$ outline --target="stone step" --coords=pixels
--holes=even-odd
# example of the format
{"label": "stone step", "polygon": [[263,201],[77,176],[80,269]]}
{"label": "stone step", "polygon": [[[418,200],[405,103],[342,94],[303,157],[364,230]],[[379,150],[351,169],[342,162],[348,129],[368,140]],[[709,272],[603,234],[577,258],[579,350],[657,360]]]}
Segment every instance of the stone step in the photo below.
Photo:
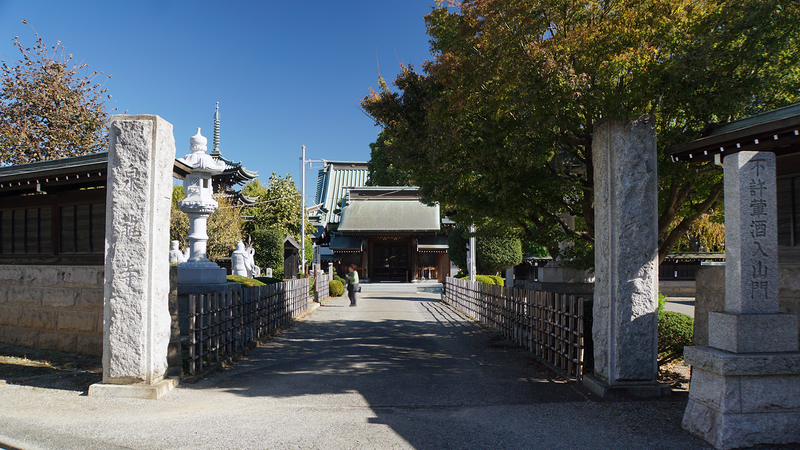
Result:
{"label": "stone step", "polygon": [[412,293],[425,292],[442,293],[442,283],[427,282],[425,283],[360,283],[361,293]]}

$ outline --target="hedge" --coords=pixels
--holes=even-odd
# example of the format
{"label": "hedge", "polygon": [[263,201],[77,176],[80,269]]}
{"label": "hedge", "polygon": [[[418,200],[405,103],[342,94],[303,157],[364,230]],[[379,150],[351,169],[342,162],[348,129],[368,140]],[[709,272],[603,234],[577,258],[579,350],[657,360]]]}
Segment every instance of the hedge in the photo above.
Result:
{"label": "hedge", "polygon": [[[476,280],[477,282],[495,285],[504,286],[504,281],[502,277],[491,275],[477,275]],[[466,276],[458,277],[456,278],[467,280],[470,278],[467,274]]]}
{"label": "hedge", "polygon": [[[477,243],[476,254],[476,270],[480,273],[496,273],[520,264],[522,260],[522,251],[521,240],[515,237],[495,236],[478,236],[476,239]],[[461,269],[466,271],[467,266],[466,261],[467,253],[466,246],[468,242],[468,229],[458,225],[448,236],[448,255],[452,262]]]}
{"label": "hedge", "polygon": [[681,313],[670,311],[660,311],[658,314],[658,366],[662,365],[683,357],[684,346],[692,346],[694,319],[690,316]]}
{"label": "hedge", "polygon": [[237,282],[244,286],[252,287],[255,286],[263,286],[266,284],[261,281],[257,279],[254,279],[236,275],[227,275],[227,282]]}

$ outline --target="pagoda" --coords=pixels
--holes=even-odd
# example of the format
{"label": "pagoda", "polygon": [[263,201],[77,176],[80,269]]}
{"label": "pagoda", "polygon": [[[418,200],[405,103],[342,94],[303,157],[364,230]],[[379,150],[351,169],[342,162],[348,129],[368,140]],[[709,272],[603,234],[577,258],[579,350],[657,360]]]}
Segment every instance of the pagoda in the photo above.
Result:
{"label": "pagoda", "polygon": [[233,204],[250,204],[255,203],[257,199],[243,195],[239,187],[258,177],[257,171],[250,171],[243,167],[242,162],[234,162],[223,157],[219,145],[220,138],[219,134],[220,128],[219,102],[216,102],[216,108],[214,118],[213,149],[209,154],[215,161],[223,163],[226,167],[221,173],[214,175],[212,179],[214,184],[218,190],[214,197],[222,196],[232,200]]}

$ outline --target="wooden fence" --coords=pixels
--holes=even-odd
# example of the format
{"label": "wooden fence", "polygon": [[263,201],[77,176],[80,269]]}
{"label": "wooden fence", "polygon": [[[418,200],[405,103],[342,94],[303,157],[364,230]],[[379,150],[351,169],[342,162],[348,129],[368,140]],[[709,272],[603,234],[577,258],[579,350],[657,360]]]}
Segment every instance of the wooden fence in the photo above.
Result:
{"label": "wooden fence", "polygon": [[329,281],[332,279],[328,274],[320,271],[315,279],[314,300],[316,302],[320,302],[330,297]]}
{"label": "wooden fence", "polygon": [[250,343],[266,337],[309,308],[309,282],[307,277],[259,287],[244,287],[211,294],[189,294],[189,344],[188,367],[190,375],[202,372],[204,367],[218,363],[223,358],[234,354]]}
{"label": "wooden fence", "polygon": [[468,316],[475,319],[499,332],[506,338],[526,348],[537,356],[565,371],[567,375],[580,380],[583,374],[584,317],[583,296],[510,288],[448,277],[446,281],[444,301],[458,309]]}

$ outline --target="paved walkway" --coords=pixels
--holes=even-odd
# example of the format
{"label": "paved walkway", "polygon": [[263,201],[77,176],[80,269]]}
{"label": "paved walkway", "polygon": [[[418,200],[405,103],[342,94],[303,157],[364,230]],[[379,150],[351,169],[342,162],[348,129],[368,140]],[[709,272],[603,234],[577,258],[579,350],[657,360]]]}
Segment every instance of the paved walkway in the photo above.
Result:
{"label": "paved walkway", "polygon": [[348,308],[346,298],[335,298],[230,369],[192,385],[184,384],[159,401],[86,397],[80,392],[0,384],[0,446],[24,448],[149,449],[301,448],[344,449],[544,448],[548,449],[601,448],[629,449],[652,448],[668,449],[711,448],[679,428],[685,399],[609,403],[591,401],[581,387],[546,375],[528,353],[511,346],[442,303],[432,294],[362,294],[358,308]]}

